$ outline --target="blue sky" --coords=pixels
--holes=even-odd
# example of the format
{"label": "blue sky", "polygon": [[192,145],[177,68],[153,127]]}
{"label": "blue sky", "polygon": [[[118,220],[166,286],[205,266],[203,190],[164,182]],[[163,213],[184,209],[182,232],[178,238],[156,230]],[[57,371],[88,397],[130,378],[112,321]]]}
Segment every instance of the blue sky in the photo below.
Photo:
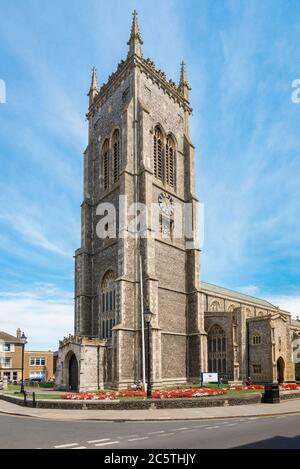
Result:
{"label": "blue sky", "polygon": [[92,66],[97,66],[99,83],[103,83],[126,54],[133,9],[138,8],[144,56],[152,58],[168,77],[178,81],[180,62],[185,59],[191,88],[192,135],[197,157],[197,192],[205,207],[204,241],[202,259],[202,278],[207,281],[266,298],[295,313],[300,310],[300,217],[300,137],[300,106],[291,102],[292,81],[300,77],[299,42],[300,2],[296,0],[186,0],[113,0],[109,2],[102,0],[26,0],[0,0],[0,80],[5,80],[7,91],[6,104],[0,104],[0,329],[13,332],[20,326],[29,336],[29,348],[57,348],[58,339],[73,330],[73,254],[80,241],[80,205],[82,198],[82,154],[87,142],[87,96]]}

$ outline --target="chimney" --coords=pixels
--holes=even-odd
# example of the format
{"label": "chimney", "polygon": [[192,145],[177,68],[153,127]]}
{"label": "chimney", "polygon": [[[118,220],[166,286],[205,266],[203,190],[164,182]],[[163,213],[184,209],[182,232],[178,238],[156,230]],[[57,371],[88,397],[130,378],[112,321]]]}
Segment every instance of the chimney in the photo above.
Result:
{"label": "chimney", "polygon": [[16,334],[17,339],[21,339],[21,330],[22,329],[18,328]]}

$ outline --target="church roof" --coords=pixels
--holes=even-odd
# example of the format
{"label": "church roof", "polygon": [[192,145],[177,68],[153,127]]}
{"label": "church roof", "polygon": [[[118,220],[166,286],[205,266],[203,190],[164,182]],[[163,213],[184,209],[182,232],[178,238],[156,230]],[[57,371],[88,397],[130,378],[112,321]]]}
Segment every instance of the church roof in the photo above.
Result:
{"label": "church roof", "polygon": [[291,325],[295,327],[300,328],[300,321],[298,320],[291,319]]}
{"label": "church roof", "polygon": [[248,295],[238,292],[222,287],[221,287],[208,283],[201,281],[201,289],[207,292],[222,296],[229,297],[237,301],[256,304],[263,307],[270,309],[277,309],[276,306],[265,300],[261,299]]}
{"label": "church roof", "polygon": [[21,343],[21,342],[18,338],[7,333],[3,331],[0,331],[0,341],[3,341],[11,343]]}

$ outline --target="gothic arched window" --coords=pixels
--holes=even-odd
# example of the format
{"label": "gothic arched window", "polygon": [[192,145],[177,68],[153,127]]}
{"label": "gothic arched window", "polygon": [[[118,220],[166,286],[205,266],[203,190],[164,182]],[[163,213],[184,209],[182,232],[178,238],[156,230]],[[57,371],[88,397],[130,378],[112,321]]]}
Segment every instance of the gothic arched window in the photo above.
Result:
{"label": "gothic arched window", "polygon": [[108,139],[106,139],[103,145],[102,150],[102,170],[103,182],[103,186],[104,190],[108,189],[109,185],[109,143]]}
{"label": "gothic arched window", "polygon": [[260,345],[261,343],[261,338],[260,334],[257,333],[253,335],[252,340],[253,345]]}
{"label": "gothic arched window", "polygon": [[175,147],[173,139],[169,136],[167,139],[166,143],[165,160],[165,182],[172,187],[174,187],[174,182],[175,160]]}
{"label": "gothic arched window", "polygon": [[116,276],[112,271],[108,271],[105,275],[101,283],[99,300],[100,308],[99,307],[100,313],[99,323],[100,325],[100,337],[105,339],[112,337],[112,329],[116,323],[116,313],[117,309],[116,294],[116,285],[115,280]]}
{"label": "gothic arched window", "polygon": [[161,181],[163,181],[163,164],[162,143],[162,134],[160,128],[157,126],[154,131],[154,145],[153,154],[154,172],[154,176]]}
{"label": "gothic arched window", "polygon": [[120,145],[119,130],[115,130],[113,134],[112,142],[113,160],[113,168],[114,182],[117,182],[119,178],[120,164]]}
{"label": "gothic arched window", "polygon": [[226,373],[227,369],[227,365],[226,338],[225,331],[218,325],[214,325],[210,330],[208,334],[208,360],[209,372],[213,372]]}

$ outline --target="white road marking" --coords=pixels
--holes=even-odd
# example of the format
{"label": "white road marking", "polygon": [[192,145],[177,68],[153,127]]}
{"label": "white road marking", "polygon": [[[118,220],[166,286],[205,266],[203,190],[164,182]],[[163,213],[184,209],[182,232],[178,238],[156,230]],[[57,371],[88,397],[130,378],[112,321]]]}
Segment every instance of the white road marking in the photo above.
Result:
{"label": "white road marking", "polygon": [[57,445],[53,447],[57,449],[62,448],[66,448],[76,446],[78,446],[78,443],[71,443],[69,444]]}
{"label": "white road marking", "polygon": [[161,436],[162,437],[174,435],[174,433],[165,433],[159,436]]}
{"label": "white road marking", "polygon": [[125,435],[119,436],[116,437],[119,439],[126,439],[135,437],[139,437],[140,435],[138,434],[135,434],[131,435],[123,436]]}
{"label": "white road marking", "polygon": [[148,439],[150,437],[137,437],[139,438],[133,438],[127,440],[129,441],[135,441]]}
{"label": "white road marking", "polygon": [[156,431],[154,432],[149,432],[146,434],[150,435],[161,434],[166,432],[164,431]]}
{"label": "white road marking", "polygon": [[76,447],[70,448],[75,450],[80,449],[88,449],[84,446],[78,446]]}
{"label": "white road marking", "polygon": [[237,423],[229,423],[231,424],[227,424],[227,426],[234,426],[239,424]]}
{"label": "white road marking", "polygon": [[110,441],[108,442],[107,442],[95,444],[96,447],[100,447],[102,446],[116,444],[121,443],[118,441]]}
{"label": "white road marking", "polygon": [[174,431],[179,431],[186,430],[189,428],[187,427],[183,427],[181,428],[171,429]]}
{"label": "white road marking", "polygon": [[212,429],[219,428],[219,426],[207,426],[209,427],[205,427],[205,429]]}
{"label": "white road marking", "polygon": [[111,439],[109,438],[103,438],[105,439],[91,440],[86,442],[90,444],[103,442],[105,441],[109,441]]}

